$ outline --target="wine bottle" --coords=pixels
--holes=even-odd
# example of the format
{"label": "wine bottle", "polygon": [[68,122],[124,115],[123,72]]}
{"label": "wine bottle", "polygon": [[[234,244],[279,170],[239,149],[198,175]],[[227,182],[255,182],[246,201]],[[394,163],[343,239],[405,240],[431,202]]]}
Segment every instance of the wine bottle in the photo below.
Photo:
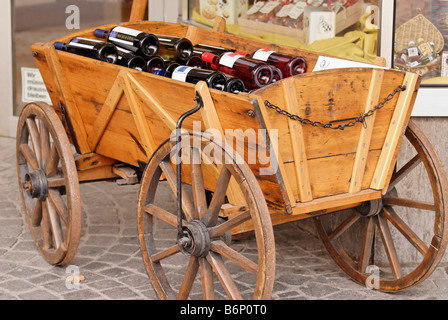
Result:
{"label": "wine bottle", "polygon": [[226,91],[232,93],[237,94],[245,91],[245,88],[244,83],[241,79],[227,75],[226,76],[227,80],[227,84]]}
{"label": "wine bottle", "polygon": [[204,52],[201,57],[205,61],[211,64],[213,68],[226,74],[240,78],[244,83],[246,88],[253,89],[262,87],[271,83],[273,76],[272,70],[268,64],[230,52],[225,53],[220,56],[215,55],[211,53]]}
{"label": "wine bottle", "polygon": [[206,68],[206,63],[202,60],[200,56],[196,55],[192,55],[185,63],[186,66],[189,66],[197,68],[202,68],[202,69]]}
{"label": "wine bottle", "polygon": [[[197,56],[201,57],[203,52],[207,52],[219,55],[223,54],[227,52],[232,52],[245,56],[248,54],[241,52],[237,51],[234,49],[227,48],[209,45],[203,44],[198,44],[193,47],[193,51],[192,56]],[[209,63],[205,62],[204,63],[204,68],[210,69],[211,67]]]}
{"label": "wine bottle", "polygon": [[172,61],[176,61],[180,63],[185,63],[191,56],[193,52],[193,46],[190,40],[184,38],[172,36],[161,35],[157,35],[159,42],[159,55],[163,55],[168,59]]}
{"label": "wine bottle", "polygon": [[225,91],[227,86],[227,81],[225,76],[221,73],[213,70],[203,69],[180,65],[171,73],[171,78],[175,80],[191,83],[195,84],[200,81],[204,81],[207,83],[208,87],[222,91]]}
{"label": "wine bottle", "polygon": [[115,45],[96,40],[89,39],[80,37],[77,37],[72,39],[66,43],[60,42],[55,42],[54,45],[55,49],[65,51],[87,57],[111,63],[115,64],[118,60],[118,51]]}
{"label": "wine bottle", "polygon": [[123,48],[117,47],[118,53],[118,63],[119,65],[134,69],[141,71],[146,71],[146,62],[144,58],[140,56],[135,54],[128,50]]}
{"label": "wine bottle", "polygon": [[157,37],[153,34],[147,33],[140,31],[124,27],[118,26],[108,31],[101,29],[97,29],[93,32],[96,37],[106,39],[117,46],[122,47],[129,50],[133,52],[139,52],[146,57],[151,57],[157,54],[159,46],[159,41]]}
{"label": "wine bottle", "polygon": [[279,81],[283,79],[283,74],[281,70],[273,65],[270,65],[271,68],[273,72],[273,77],[272,82],[274,82]]}
{"label": "wine bottle", "polygon": [[200,56],[205,52],[209,52],[218,55],[220,55],[227,52],[234,52],[237,50],[228,48],[214,46],[203,44],[197,44],[193,46],[193,55],[197,55]]}
{"label": "wine bottle", "polygon": [[155,56],[150,58],[149,58],[147,62],[146,67],[147,72],[151,73],[155,73],[157,70],[161,70],[165,71],[165,62],[163,58],[159,56]]}
{"label": "wine bottle", "polygon": [[287,77],[306,72],[306,68],[307,68],[305,60],[301,57],[269,50],[263,49],[259,49],[250,55],[251,58],[256,60],[263,61],[267,63],[275,66],[282,71],[284,77]]}

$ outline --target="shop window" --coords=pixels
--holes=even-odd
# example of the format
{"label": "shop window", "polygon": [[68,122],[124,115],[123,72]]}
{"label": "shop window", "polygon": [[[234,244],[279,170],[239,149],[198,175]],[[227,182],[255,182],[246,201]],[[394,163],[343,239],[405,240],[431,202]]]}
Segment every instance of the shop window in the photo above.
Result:
{"label": "shop window", "polygon": [[398,69],[418,73],[422,78],[422,86],[448,86],[448,1],[430,0],[396,0],[394,55],[394,67]]}
{"label": "shop window", "polygon": [[127,0],[12,0],[13,46],[14,105],[13,114],[17,117],[26,103],[34,101],[48,101],[48,95],[32,56],[30,46],[37,42],[47,42],[55,40],[65,35],[73,33],[78,29],[82,29],[129,20],[131,1]]}
{"label": "shop window", "polygon": [[201,26],[212,26],[215,18],[219,16],[225,18],[228,32],[281,45],[286,45],[308,50],[315,51],[363,62],[374,62],[377,55],[377,36],[380,24],[381,0],[375,0],[251,0],[192,0],[183,2],[186,9],[183,15],[183,20]]}

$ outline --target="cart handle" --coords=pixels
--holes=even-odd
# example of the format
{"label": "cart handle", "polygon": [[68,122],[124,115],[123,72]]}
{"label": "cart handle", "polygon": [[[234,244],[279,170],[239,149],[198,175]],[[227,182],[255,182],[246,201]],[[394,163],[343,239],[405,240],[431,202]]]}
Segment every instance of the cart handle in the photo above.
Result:
{"label": "cart handle", "polygon": [[188,117],[199,111],[203,105],[202,99],[199,93],[196,91],[196,96],[193,101],[197,101],[197,105],[192,109],[186,112],[180,116],[177,122],[176,127],[176,161],[177,177],[176,175],[177,183],[177,211],[178,233],[178,238],[179,244],[185,247],[189,246],[190,238],[185,235],[183,231],[182,218],[183,211],[182,210],[182,201],[181,166],[181,154],[182,150],[181,145],[181,132],[182,122]]}

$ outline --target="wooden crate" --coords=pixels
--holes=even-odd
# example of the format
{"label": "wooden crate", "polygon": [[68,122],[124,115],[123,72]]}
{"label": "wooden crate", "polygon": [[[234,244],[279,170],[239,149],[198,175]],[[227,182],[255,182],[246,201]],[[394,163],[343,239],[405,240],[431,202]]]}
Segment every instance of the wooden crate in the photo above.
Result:
{"label": "wooden crate", "polygon": [[[242,31],[257,35],[268,33],[272,33],[280,35],[285,36],[291,37],[305,42],[305,30],[301,29],[295,29],[274,24],[270,23],[266,23],[248,20],[246,14],[238,19],[238,23]],[[337,34],[349,27],[358,22],[362,14],[362,4],[363,3],[359,2],[354,5],[350,7],[343,11],[339,12],[336,16],[336,34]]]}

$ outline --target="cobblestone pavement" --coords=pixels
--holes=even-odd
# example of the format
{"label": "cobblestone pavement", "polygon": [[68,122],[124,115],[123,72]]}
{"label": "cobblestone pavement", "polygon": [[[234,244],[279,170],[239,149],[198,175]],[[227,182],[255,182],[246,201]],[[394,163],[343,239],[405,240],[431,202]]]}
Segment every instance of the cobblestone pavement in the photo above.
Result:
{"label": "cobblestone pavement", "polygon": [[[136,221],[138,186],[129,186],[121,187],[114,183],[99,182],[81,185],[82,196],[83,217],[81,241],[76,255],[70,265],[77,267],[85,278],[78,289],[68,289],[65,281],[71,270],[67,267],[56,267],[49,264],[38,253],[24,217],[17,181],[15,151],[15,139],[0,138],[0,241],[0,300],[32,300],[36,299],[55,300],[106,300],[157,299],[151,286],[142,261],[137,236]],[[304,231],[300,222],[274,227],[276,242],[276,278],[273,295],[273,299],[354,300],[429,299],[440,300],[448,299],[448,266],[440,265],[429,279],[417,286],[395,294],[386,294],[366,289],[352,282],[332,261],[318,239]]]}

